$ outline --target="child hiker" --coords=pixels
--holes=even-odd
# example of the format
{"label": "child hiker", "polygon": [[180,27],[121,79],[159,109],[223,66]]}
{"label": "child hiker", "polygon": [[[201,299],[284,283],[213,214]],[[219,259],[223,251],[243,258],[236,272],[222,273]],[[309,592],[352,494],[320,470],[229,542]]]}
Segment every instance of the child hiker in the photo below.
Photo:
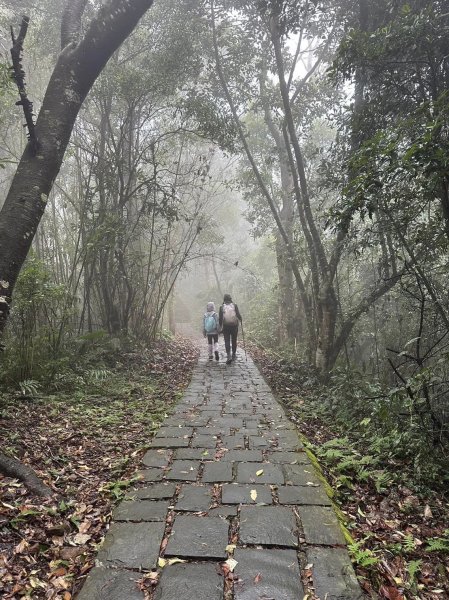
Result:
{"label": "child hiker", "polygon": [[215,310],[215,304],[212,302],[208,302],[207,307],[207,311],[203,317],[203,333],[205,338],[207,335],[209,355],[209,361],[213,360],[213,351],[215,351],[215,358],[217,362],[219,359],[218,344],[219,322],[219,317]]}
{"label": "child hiker", "polygon": [[[236,356],[238,329],[239,320],[242,323],[242,318],[237,305],[232,301],[232,297],[228,294],[224,295],[223,303],[220,307],[219,312],[219,326],[223,333],[227,358],[226,364],[231,364],[232,360],[235,360]],[[231,340],[232,342],[232,356],[231,353]]]}

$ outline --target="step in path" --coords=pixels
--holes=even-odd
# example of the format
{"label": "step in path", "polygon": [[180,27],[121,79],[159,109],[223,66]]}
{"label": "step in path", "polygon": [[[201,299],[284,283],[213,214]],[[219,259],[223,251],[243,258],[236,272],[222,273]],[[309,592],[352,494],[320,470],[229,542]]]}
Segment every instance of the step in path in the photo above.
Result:
{"label": "step in path", "polygon": [[153,581],[152,600],[302,600],[308,592],[323,600],[354,600],[362,597],[345,545],[345,541],[333,508],[292,424],[252,361],[239,352],[233,365],[211,362],[202,353],[189,386],[172,415],[165,420],[144,457],[141,486],[116,508],[112,523],[97,557],[97,562],[78,596],[78,600],[143,600],[145,595],[136,582],[144,577]]}

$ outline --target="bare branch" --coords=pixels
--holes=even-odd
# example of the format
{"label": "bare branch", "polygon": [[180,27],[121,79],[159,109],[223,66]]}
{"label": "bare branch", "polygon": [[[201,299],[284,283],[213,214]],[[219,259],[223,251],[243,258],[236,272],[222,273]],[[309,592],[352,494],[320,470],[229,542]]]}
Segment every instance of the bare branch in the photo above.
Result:
{"label": "bare branch", "polygon": [[38,140],[36,134],[33,116],[33,104],[29,99],[26,91],[25,74],[22,65],[23,44],[26,36],[30,18],[27,16],[23,16],[18,37],[16,39],[12,26],[11,29],[12,46],[10,51],[12,59],[12,73],[18,89],[20,99],[15,105],[22,106],[26,122],[26,126],[28,130],[28,137],[33,154],[36,154],[38,147]]}

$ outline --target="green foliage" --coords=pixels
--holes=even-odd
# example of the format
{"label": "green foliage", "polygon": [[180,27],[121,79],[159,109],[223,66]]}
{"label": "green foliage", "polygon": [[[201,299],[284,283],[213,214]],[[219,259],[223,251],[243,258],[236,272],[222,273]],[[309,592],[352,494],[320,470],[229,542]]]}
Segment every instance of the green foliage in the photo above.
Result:
{"label": "green foliage", "polygon": [[361,453],[357,448],[357,444],[351,441],[346,437],[341,438],[332,438],[315,449],[317,455],[323,463],[329,466],[336,475],[336,479],[335,483],[338,488],[346,488],[351,489],[354,482],[371,482],[379,493],[386,490],[392,483],[393,477],[390,473],[378,468],[380,461],[379,457],[373,455]]}
{"label": "green foliage", "polygon": [[50,274],[41,261],[32,255],[28,259],[20,275],[16,287],[11,317],[8,326],[6,340],[6,351],[0,355],[0,381],[7,387],[20,390],[21,395],[33,397],[46,390],[72,391],[87,384],[99,390],[111,374],[107,363],[115,364],[115,358],[123,343],[101,330],[75,337],[73,329],[67,325],[66,317],[71,315],[69,297],[66,287],[52,283]]}
{"label": "green foliage", "polygon": [[352,560],[356,563],[362,567],[369,567],[378,563],[378,559],[373,551],[367,548],[362,548],[367,538],[364,539],[348,545],[348,549],[350,553]]}
{"label": "green foliage", "polygon": [[19,383],[19,387],[20,391],[23,396],[37,396],[38,394],[40,383],[34,380],[25,380],[20,382]]}
{"label": "green foliage", "polygon": [[139,477],[135,477],[130,479],[122,480],[111,481],[105,484],[99,491],[111,497],[118,502],[124,499],[127,495],[127,491],[130,486],[137,481],[139,481]]}
{"label": "green foliage", "polygon": [[18,383],[31,380],[40,381],[51,378],[52,371],[59,369],[66,359],[60,355],[59,324],[65,309],[67,291],[63,286],[54,284],[51,280],[50,274],[41,261],[32,255],[27,261],[16,284],[14,302],[10,319],[6,341],[7,350],[1,358],[0,373],[0,379],[9,385],[18,385]]}
{"label": "green foliage", "polygon": [[279,333],[279,311],[277,294],[273,292],[263,292],[252,298],[247,306],[248,315],[247,319],[248,323],[248,335],[251,340],[266,347],[276,347],[275,341],[278,337]]}
{"label": "green foliage", "polygon": [[416,577],[417,573],[421,570],[422,560],[420,559],[418,560],[413,560],[407,563],[407,569],[409,580],[409,585],[410,585],[414,586],[416,582]]}
{"label": "green foliage", "polygon": [[436,537],[428,539],[427,542],[426,550],[430,552],[440,552],[449,553],[449,528],[444,533],[444,537]]}
{"label": "green foliage", "polygon": [[[406,381],[404,385],[389,389],[378,382],[371,382],[364,374],[351,369],[341,369],[335,371],[332,377],[330,389],[326,391],[326,396],[316,400],[325,407],[323,411],[325,417],[332,419],[358,433],[360,444],[355,444],[348,457],[348,450],[337,446],[330,449],[325,445],[325,450],[329,455],[324,457],[332,462],[332,453],[346,476],[345,469],[356,470],[366,478],[367,474],[361,471],[357,459],[353,454],[355,448],[360,448],[363,455],[370,455],[369,464],[370,468],[369,476],[378,491],[386,490],[397,475],[376,467],[398,459],[409,464],[417,480],[444,485],[447,480],[444,452],[434,444],[433,429],[431,414],[422,396],[423,387],[437,376],[433,369],[423,369]],[[407,427],[403,427],[406,416]]]}

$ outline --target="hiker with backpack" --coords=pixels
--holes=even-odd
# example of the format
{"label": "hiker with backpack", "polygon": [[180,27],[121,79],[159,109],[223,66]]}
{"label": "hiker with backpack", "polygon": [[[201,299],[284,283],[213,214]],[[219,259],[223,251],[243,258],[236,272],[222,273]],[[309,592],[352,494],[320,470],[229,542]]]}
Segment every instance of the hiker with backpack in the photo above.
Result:
{"label": "hiker with backpack", "polygon": [[[219,325],[220,329],[223,333],[227,358],[226,364],[230,364],[236,357],[238,329],[239,321],[242,322],[242,318],[238,308],[237,304],[232,301],[231,295],[225,293],[223,303],[220,307],[219,312]],[[231,342],[232,344],[232,356],[231,353]]]}
{"label": "hiker with backpack", "polygon": [[218,345],[219,323],[219,317],[215,310],[215,306],[214,302],[207,302],[207,311],[203,317],[203,336],[208,338],[209,361],[213,361],[213,350],[215,353],[215,358],[217,362],[219,359]]}

